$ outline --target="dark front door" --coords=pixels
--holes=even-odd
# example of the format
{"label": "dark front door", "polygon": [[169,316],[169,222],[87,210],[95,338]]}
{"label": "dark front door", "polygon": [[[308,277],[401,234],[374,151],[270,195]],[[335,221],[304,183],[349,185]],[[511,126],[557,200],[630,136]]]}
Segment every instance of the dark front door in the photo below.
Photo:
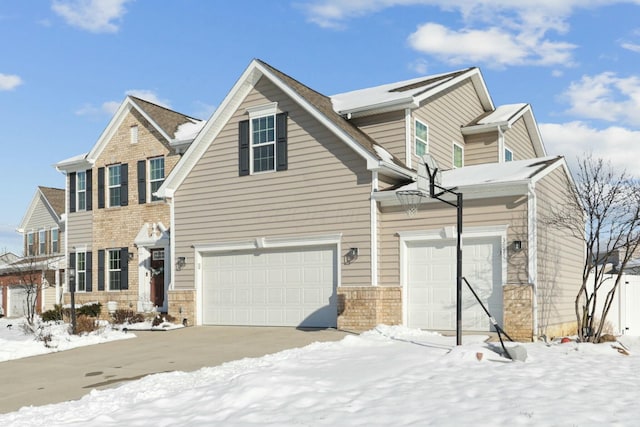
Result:
{"label": "dark front door", "polygon": [[151,249],[151,281],[150,285],[151,301],[156,307],[163,307],[165,298],[164,291],[164,263],[165,253],[164,249]]}

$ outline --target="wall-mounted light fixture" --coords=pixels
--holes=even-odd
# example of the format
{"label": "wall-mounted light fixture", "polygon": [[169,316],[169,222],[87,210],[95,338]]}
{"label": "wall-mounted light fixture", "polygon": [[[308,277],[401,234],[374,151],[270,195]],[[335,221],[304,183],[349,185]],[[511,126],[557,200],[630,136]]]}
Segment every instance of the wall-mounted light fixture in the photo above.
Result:
{"label": "wall-mounted light fixture", "polygon": [[357,260],[359,253],[359,249],[357,248],[350,248],[348,252],[344,255],[344,264],[347,265],[352,263],[356,260]]}
{"label": "wall-mounted light fixture", "polygon": [[186,257],[178,257],[176,261],[176,268],[179,272],[186,264]]}
{"label": "wall-mounted light fixture", "polygon": [[132,261],[134,257],[134,253],[133,252],[129,252],[128,255],[128,260],[131,261]]}
{"label": "wall-mounted light fixture", "polygon": [[512,244],[513,250],[516,251],[520,251],[522,248],[522,241],[518,240],[514,240]]}

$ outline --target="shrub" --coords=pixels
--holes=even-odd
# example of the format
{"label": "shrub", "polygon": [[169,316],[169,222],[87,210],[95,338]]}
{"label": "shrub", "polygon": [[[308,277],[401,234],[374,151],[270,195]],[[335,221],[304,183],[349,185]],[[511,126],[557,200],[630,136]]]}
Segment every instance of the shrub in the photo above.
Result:
{"label": "shrub", "polygon": [[77,315],[83,315],[91,317],[99,317],[101,311],[102,305],[101,303],[97,302],[95,303],[87,304],[83,305],[77,309]]}
{"label": "shrub", "polygon": [[63,319],[63,310],[62,305],[58,304],[56,304],[53,309],[45,311],[41,315],[42,320],[46,322],[49,321],[62,321]]}
{"label": "shrub", "polygon": [[99,325],[97,320],[93,317],[85,315],[78,315],[76,321],[76,334],[90,333],[98,329]]}
{"label": "shrub", "polygon": [[144,317],[141,313],[137,313],[132,310],[122,309],[117,309],[112,315],[113,323],[118,324],[129,324],[142,322],[144,321]]}
{"label": "shrub", "polygon": [[164,322],[167,322],[172,323],[175,321],[175,317],[174,317],[167,313],[168,314],[159,314],[154,318],[152,322],[152,326],[158,326]]}

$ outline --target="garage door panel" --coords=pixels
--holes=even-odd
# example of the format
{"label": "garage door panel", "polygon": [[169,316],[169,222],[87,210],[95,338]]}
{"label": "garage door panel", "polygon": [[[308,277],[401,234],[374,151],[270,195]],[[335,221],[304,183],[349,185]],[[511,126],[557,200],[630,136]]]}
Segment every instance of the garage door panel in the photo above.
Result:
{"label": "garage door panel", "polygon": [[335,297],[337,285],[336,247],[311,247],[285,250],[257,250],[244,253],[240,252],[203,256],[203,290],[202,294],[203,324],[214,324],[335,327],[337,323],[337,306]]}
{"label": "garage door panel", "polygon": [[[407,314],[408,326],[439,330],[454,330],[456,326],[456,251],[455,240],[407,242]],[[463,273],[495,318],[502,319],[502,278],[501,239],[497,237],[465,239],[463,243]],[[462,313],[463,330],[489,331],[491,327],[489,320],[471,292],[463,284]]]}

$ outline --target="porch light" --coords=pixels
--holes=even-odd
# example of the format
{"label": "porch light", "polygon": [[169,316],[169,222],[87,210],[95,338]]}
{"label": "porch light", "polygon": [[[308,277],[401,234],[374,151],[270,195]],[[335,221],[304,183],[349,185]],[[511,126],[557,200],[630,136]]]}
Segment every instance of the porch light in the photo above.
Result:
{"label": "porch light", "polygon": [[75,299],[76,275],[76,270],[75,266],[69,266],[68,271],[68,282],[70,294],[70,306],[71,326],[71,330],[72,334],[76,335],[76,322]]}
{"label": "porch light", "polygon": [[176,268],[179,272],[186,264],[186,257],[178,257],[176,263]]}
{"label": "porch light", "polygon": [[357,260],[359,253],[359,249],[354,247],[355,248],[350,248],[348,252],[345,254],[344,259],[344,264],[347,265],[352,263],[356,260]]}

